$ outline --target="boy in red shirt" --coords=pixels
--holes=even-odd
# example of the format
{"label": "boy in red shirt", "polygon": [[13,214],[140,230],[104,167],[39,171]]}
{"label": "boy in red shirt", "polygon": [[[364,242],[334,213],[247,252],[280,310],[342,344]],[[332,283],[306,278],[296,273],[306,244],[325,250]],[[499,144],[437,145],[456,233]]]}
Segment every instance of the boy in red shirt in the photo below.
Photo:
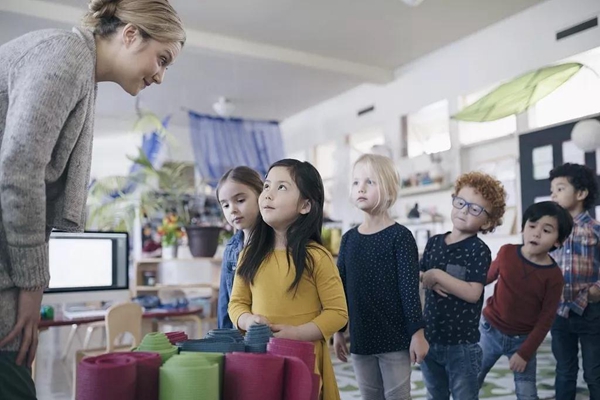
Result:
{"label": "boy in red shirt", "polygon": [[548,201],[531,205],[524,213],[522,226],[523,232],[523,245],[504,245],[491,265],[487,275],[487,285],[497,280],[493,296],[489,298],[482,314],[480,325],[480,345],[483,351],[483,361],[479,381],[481,386],[487,374],[501,356],[506,355],[509,359],[510,368],[514,373],[516,395],[519,400],[537,399],[536,374],[536,351],[551,328],[561,296],[564,283],[562,272],[556,263],[548,253],[559,247],[570,234],[573,226],[573,220],[570,214],[556,203]]}

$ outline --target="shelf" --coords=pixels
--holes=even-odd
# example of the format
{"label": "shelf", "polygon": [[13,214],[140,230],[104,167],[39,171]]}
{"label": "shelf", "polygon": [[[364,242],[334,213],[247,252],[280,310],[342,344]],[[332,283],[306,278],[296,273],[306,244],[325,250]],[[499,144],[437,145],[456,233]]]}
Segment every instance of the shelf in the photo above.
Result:
{"label": "shelf", "polygon": [[416,219],[412,220],[408,219],[404,220],[395,220],[400,224],[406,226],[420,226],[434,224],[443,224],[445,219],[441,218],[437,218],[433,220],[424,220]]}
{"label": "shelf", "polygon": [[207,261],[213,263],[221,263],[222,259],[218,258],[210,257],[200,257],[198,258],[176,258],[172,259],[152,258],[148,258],[136,260],[135,261],[138,265],[145,264],[157,264],[165,262],[177,262],[181,263],[186,262],[198,262]]}
{"label": "shelf", "polygon": [[440,184],[437,183],[433,184],[425,185],[414,187],[401,188],[399,191],[399,196],[411,196],[425,193],[429,193],[448,190],[452,188],[452,184]]}
{"label": "shelf", "polygon": [[156,291],[162,289],[177,289],[200,288],[214,288],[214,284],[208,283],[193,283],[189,284],[167,285],[158,284],[154,286],[135,286],[136,291]]}

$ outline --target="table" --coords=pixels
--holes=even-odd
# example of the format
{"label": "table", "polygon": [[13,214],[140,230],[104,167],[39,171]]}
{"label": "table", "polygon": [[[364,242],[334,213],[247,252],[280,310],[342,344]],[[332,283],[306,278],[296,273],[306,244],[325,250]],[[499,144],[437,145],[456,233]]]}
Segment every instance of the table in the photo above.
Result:
{"label": "table", "polygon": [[[177,309],[155,309],[145,310],[143,314],[143,319],[160,319],[172,317],[181,317],[185,316],[194,317],[203,312],[203,307],[199,306],[191,307]],[[80,318],[70,319],[64,318],[61,311],[58,311],[53,320],[40,320],[38,326],[38,330],[45,330],[51,327],[55,327],[87,324],[104,320],[104,316],[99,316]]]}

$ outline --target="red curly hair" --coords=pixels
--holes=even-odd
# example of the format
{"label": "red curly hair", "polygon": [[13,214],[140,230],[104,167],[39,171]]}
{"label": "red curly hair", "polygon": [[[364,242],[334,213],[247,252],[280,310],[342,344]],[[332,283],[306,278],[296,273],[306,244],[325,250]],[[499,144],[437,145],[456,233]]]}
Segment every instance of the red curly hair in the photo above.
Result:
{"label": "red curly hair", "polygon": [[506,198],[507,194],[501,182],[489,175],[484,173],[475,171],[463,174],[456,180],[454,193],[455,197],[463,187],[471,187],[487,201],[491,204],[491,210],[486,210],[489,214],[489,222],[480,231],[485,234],[492,231],[498,226],[502,224],[502,218],[504,214],[506,205]]}

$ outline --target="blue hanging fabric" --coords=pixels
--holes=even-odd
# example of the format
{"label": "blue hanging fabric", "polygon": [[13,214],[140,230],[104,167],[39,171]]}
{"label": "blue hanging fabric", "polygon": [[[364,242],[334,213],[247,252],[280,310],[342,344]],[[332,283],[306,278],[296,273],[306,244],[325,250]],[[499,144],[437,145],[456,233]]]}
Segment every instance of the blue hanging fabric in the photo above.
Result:
{"label": "blue hanging fabric", "polygon": [[196,165],[202,177],[210,186],[215,187],[223,174],[232,168],[243,165],[254,169],[265,176],[269,166],[274,162],[284,158],[283,142],[278,122],[272,121],[258,121],[238,119],[227,119],[199,114],[189,111],[190,133]]}

